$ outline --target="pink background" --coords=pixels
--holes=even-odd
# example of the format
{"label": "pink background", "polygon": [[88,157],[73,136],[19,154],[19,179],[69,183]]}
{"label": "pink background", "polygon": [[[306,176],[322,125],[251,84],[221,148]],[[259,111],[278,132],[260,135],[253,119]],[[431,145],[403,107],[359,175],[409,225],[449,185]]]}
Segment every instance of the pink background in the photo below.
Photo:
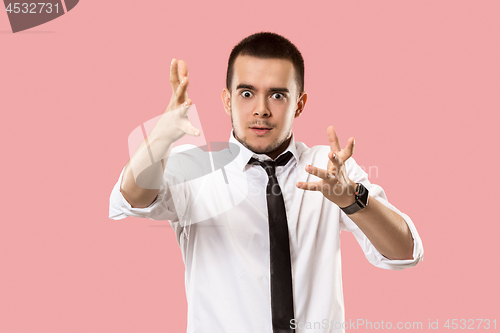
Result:
{"label": "pink background", "polygon": [[275,31],[293,40],[306,60],[306,90],[310,95],[305,111],[293,126],[297,138],[308,145],[327,144],[326,126],[335,125],[343,146],[351,135],[356,138],[355,161],[371,171],[371,181],[384,187],[390,201],[412,218],[424,243],[425,259],[417,267],[398,272],[378,269],[368,263],[351,234],[342,235],[344,293],[347,321],[361,319],[373,322],[423,322],[439,320],[440,330],[446,319],[499,319],[499,225],[498,212],[499,170],[500,48],[500,1],[492,1],[250,1],[108,1],[82,0],[71,12],[44,25],[17,34],[11,32],[6,12],[0,12],[0,139],[2,143],[0,263],[0,332],[185,332],[186,310],[183,263],[173,232],[167,222],[128,218],[117,222],[107,218],[109,194],[128,158],[127,136],[137,125],[164,112],[170,96],[168,77],[170,58],[185,59],[190,69],[190,97],[195,101],[207,141],[221,141],[229,139],[230,122],[221,105],[220,94],[224,86],[227,60],[231,48],[244,37],[258,31]]}

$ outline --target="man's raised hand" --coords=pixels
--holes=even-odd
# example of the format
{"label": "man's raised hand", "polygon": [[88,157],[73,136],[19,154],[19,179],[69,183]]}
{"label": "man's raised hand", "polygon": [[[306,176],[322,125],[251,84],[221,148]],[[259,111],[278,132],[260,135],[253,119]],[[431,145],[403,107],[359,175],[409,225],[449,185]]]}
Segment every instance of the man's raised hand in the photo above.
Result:
{"label": "man's raised hand", "polygon": [[188,110],[193,107],[192,102],[188,97],[187,91],[189,83],[188,77],[188,68],[185,62],[181,60],[172,59],[170,67],[170,82],[172,89],[172,95],[166,110],[159,118],[151,132],[134,153],[125,167],[120,189],[124,197],[132,207],[147,207],[154,201],[163,183],[163,174],[166,163],[164,159],[168,158],[174,143],[186,134],[200,136],[200,131],[192,126],[188,118]]}
{"label": "man's raised hand", "polygon": [[348,178],[345,163],[353,154],[354,148],[354,139],[352,136],[344,149],[340,148],[339,140],[333,126],[329,126],[327,130],[327,134],[331,150],[328,155],[329,160],[326,169],[322,169],[311,165],[306,166],[306,172],[311,174],[320,178],[320,180],[315,182],[298,182],[297,187],[304,190],[321,191],[325,197],[336,204],[340,207],[347,207],[355,201],[354,192],[357,184]]}
{"label": "man's raised hand", "polygon": [[152,135],[162,143],[168,145],[178,140],[186,134],[196,136],[200,136],[200,130],[192,126],[188,118],[188,112],[193,103],[188,97],[188,86],[189,84],[187,64],[182,60],[172,59],[170,67],[170,82],[172,90],[172,95],[166,110],[153,130]]}

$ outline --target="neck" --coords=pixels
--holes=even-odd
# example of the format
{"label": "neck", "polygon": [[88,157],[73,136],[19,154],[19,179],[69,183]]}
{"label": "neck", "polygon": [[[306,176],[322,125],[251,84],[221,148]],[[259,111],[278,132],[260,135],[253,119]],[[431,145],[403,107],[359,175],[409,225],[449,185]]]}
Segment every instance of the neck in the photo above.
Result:
{"label": "neck", "polygon": [[291,134],[288,139],[287,139],[275,150],[265,154],[268,156],[273,160],[286,150],[291,140]]}

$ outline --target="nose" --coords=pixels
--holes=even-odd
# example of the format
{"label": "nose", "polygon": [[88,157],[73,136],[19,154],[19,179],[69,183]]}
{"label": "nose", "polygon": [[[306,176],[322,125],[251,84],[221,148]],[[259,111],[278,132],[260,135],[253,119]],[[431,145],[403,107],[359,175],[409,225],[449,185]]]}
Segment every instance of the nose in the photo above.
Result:
{"label": "nose", "polygon": [[271,114],[268,103],[267,98],[264,96],[262,96],[258,101],[258,103],[253,113],[254,116],[260,117],[264,117],[266,118],[271,116]]}

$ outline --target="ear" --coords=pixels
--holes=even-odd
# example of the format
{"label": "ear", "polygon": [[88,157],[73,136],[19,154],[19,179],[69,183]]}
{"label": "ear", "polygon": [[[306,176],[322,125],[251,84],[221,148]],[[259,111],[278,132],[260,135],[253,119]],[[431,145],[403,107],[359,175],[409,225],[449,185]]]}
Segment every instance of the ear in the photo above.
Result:
{"label": "ear", "polygon": [[226,88],[224,88],[221,96],[223,104],[225,110],[228,115],[231,115],[231,96],[229,90]]}
{"label": "ear", "polygon": [[307,99],[307,94],[305,91],[301,93],[298,99],[297,106],[294,118],[295,118],[299,117],[303,110],[305,106]]}

